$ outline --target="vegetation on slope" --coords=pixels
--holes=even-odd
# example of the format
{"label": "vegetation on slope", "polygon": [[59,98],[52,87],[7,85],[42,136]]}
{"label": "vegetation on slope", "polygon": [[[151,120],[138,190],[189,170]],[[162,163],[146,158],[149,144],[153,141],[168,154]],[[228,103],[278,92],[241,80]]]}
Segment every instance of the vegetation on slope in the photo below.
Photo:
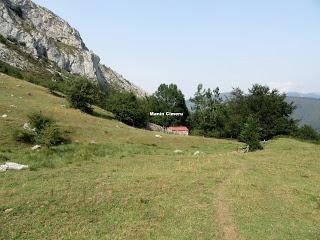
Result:
{"label": "vegetation on slope", "polygon": [[[96,239],[284,239],[317,239],[319,234],[320,214],[319,186],[320,180],[318,158],[320,151],[319,146],[290,139],[277,139],[269,141],[265,146],[265,150],[247,154],[237,152],[239,142],[198,137],[189,137],[165,135],[161,138],[155,138],[155,133],[132,128],[113,119],[113,115],[98,108],[94,108],[96,116],[83,113],[77,110],[66,107],[66,100],[50,94],[44,88],[0,74],[0,115],[7,114],[8,118],[0,118],[0,162],[12,161],[31,165],[30,171],[0,173],[0,239],[63,239],[67,238]],[[62,128],[68,130],[73,143],[32,152],[29,145],[22,145],[11,138],[12,131],[24,124],[29,113],[40,110],[46,115],[53,117]],[[174,153],[175,149],[183,150],[179,153]],[[197,155],[193,155],[197,151],[201,152]]]}

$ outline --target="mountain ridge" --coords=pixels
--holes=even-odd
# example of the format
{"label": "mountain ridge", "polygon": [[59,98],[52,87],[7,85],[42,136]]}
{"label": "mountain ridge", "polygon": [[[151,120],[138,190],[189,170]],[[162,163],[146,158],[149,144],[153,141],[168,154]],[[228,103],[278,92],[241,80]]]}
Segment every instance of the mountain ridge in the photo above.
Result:
{"label": "mountain ridge", "polygon": [[[76,75],[85,76],[103,86],[111,85],[118,90],[130,91],[139,96],[143,96],[148,95],[144,90],[130,82],[121,75],[105,65],[101,63],[98,55],[88,49],[81,37],[80,33],[67,22],[51,11],[37,4],[30,0],[0,0],[0,33],[1,37],[17,45],[16,49],[9,48],[5,41],[0,42],[0,60],[19,69],[33,69],[37,67],[37,61],[43,60],[47,61],[46,68],[49,72],[63,74],[60,69]],[[29,59],[31,58],[36,59],[35,63]]]}

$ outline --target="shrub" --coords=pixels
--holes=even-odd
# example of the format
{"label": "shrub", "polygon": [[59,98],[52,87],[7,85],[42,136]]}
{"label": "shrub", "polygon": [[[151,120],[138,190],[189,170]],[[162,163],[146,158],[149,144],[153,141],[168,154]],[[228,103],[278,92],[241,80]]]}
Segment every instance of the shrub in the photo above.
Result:
{"label": "shrub", "polygon": [[30,124],[30,129],[27,128],[22,130],[17,130],[14,134],[15,140],[20,142],[32,144],[36,143],[41,144],[48,147],[61,144],[67,142],[67,140],[64,135],[60,128],[56,126],[55,121],[39,112],[40,113],[34,113],[28,116]]}
{"label": "shrub", "polygon": [[79,109],[84,112],[88,113],[92,113],[93,109],[92,105],[97,103],[99,100],[99,92],[101,91],[98,85],[84,78],[77,78],[73,80],[72,80],[68,83],[67,98],[71,106],[71,107]]}
{"label": "shrub", "polygon": [[58,145],[63,143],[67,140],[63,137],[62,131],[55,125],[48,125],[46,126],[45,126],[40,135],[38,142],[48,147]]}
{"label": "shrub", "polygon": [[27,143],[32,144],[36,142],[36,133],[34,132],[23,129],[24,130],[16,130],[14,133],[14,139],[19,142]]}
{"label": "shrub", "polygon": [[44,115],[40,112],[35,112],[37,113],[33,113],[28,116],[31,127],[31,128],[35,128],[35,130],[38,134],[45,129],[46,126],[50,125],[55,123],[55,121],[51,118]]}
{"label": "shrub", "polygon": [[52,81],[48,84],[48,89],[51,94],[55,94],[56,91],[59,91],[59,88],[56,82]]}
{"label": "shrub", "polygon": [[319,133],[313,128],[309,125],[305,125],[299,128],[298,129],[295,135],[296,135],[296,137],[307,140],[318,141],[320,141],[320,133]]}
{"label": "shrub", "polygon": [[246,143],[249,147],[250,152],[251,151],[254,151],[260,149],[262,149],[262,146],[260,142],[261,132],[261,127],[260,127],[258,122],[254,117],[250,116],[249,116],[242,129],[240,133],[239,140]]}
{"label": "shrub", "polygon": [[5,63],[1,61],[0,62],[0,72],[1,72],[10,76],[15,77],[20,79],[24,78],[23,77],[20,70]]}

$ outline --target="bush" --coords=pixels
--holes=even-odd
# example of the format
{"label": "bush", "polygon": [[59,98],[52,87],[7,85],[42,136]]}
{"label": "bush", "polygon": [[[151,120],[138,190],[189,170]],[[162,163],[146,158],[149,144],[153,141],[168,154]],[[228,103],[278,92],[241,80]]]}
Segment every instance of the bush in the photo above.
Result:
{"label": "bush", "polygon": [[36,112],[38,113],[33,113],[28,116],[31,127],[32,128],[34,128],[36,133],[41,133],[45,128],[47,126],[55,123],[55,121],[51,118],[44,115],[40,112]]}
{"label": "bush", "polygon": [[63,144],[66,140],[63,136],[62,131],[55,125],[49,125],[45,126],[40,135],[38,142],[46,146],[53,146],[61,144]]}
{"label": "bush", "polygon": [[25,143],[32,144],[36,142],[36,133],[34,132],[23,129],[24,130],[16,130],[14,133],[14,138],[16,141]]}
{"label": "bush", "polygon": [[48,89],[51,94],[55,94],[56,91],[59,91],[59,88],[56,82],[52,81],[48,84]]}
{"label": "bush", "polygon": [[0,72],[1,72],[10,76],[15,77],[20,79],[24,78],[23,77],[20,70],[5,63],[1,61],[0,62]]}
{"label": "bush", "polygon": [[80,110],[87,113],[92,113],[93,109],[92,105],[98,103],[101,90],[100,89],[98,85],[84,78],[77,78],[73,80],[72,80],[68,83],[67,98],[71,106],[72,107]]}
{"label": "bush", "polygon": [[28,116],[30,124],[30,127],[25,128],[22,130],[17,130],[14,135],[15,140],[20,142],[32,144],[38,143],[48,147],[61,144],[67,142],[67,141],[59,127],[57,127],[54,120],[46,116],[40,112],[38,113],[34,113]]}
{"label": "bush", "polygon": [[249,147],[250,152],[251,151],[254,151],[260,149],[262,149],[262,146],[260,142],[261,132],[261,127],[260,127],[258,122],[254,117],[250,116],[249,116],[242,129],[239,138],[239,140],[246,143]]}
{"label": "bush", "polygon": [[308,140],[316,141],[320,141],[320,133],[319,133],[313,128],[309,125],[305,125],[299,128],[298,129],[295,135],[297,137],[301,139]]}

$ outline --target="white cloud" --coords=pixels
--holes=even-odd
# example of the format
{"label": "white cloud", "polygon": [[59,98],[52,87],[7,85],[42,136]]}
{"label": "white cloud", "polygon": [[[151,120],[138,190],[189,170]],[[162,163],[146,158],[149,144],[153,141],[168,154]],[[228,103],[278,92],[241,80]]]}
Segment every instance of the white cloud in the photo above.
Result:
{"label": "white cloud", "polygon": [[286,82],[270,82],[269,84],[270,88],[274,89],[274,88],[279,90],[281,92],[285,92],[294,91],[295,88],[297,88],[297,85],[294,83],[290,81]]}

